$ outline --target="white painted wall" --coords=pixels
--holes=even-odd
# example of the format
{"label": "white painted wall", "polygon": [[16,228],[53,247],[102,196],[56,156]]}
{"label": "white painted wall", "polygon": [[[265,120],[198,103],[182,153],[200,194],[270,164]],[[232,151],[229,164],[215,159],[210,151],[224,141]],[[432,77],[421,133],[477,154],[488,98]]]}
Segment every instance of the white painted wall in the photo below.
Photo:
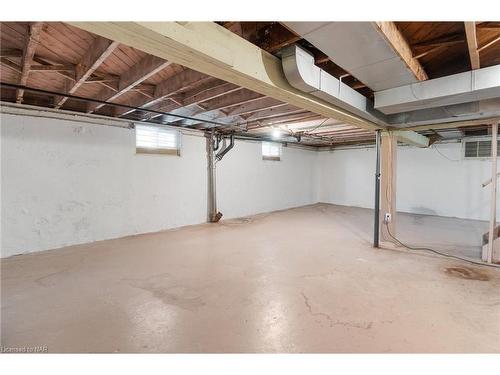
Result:
{"label": "white painted wall", "polygon": [[236,141],[235,146],[217,166],[217,183],[218,208],[226,218],[231,218],[310,204],[318,202],[317,185],[317,152],[289,147],[282,147],[281,161],[262,160],[261,142],[246,142]]}
{"label": "white painted wall", "polygon": [[[73,121],[1,113],[1,139],[2,257],[135,234],[156,231],[180,226],[206,222],[206,163],[205,138],[194,135],[182,135],[182,157],[158,155],[135,155],[135,133],[127,129]],[[218,166],[219,209],[226,218],[308,204],[317,202],[315,171],[317,153],[300,149],[283,148],[283,162],[263,162],[260,152],[260,143],[237,141],[235,147]]]}
{"label": "white painted wall", "polygon": [[369,208],[373,208],[374,196],[375,150],[369,148],[367,149],[356,149],[318,152],[319,194],[319,201],[327,203]]}
{"label": "white painted wall", "polygon": [[[88,123],[83,116],[76,117],[78,121],[1,113],[1,139],[2,257],[41,250],[206,222],[206,164],[205,139],[199,135],[183,134],[181,157],[157,155],[135,155],[135,133],[127,129]],[[373,204],[375,149],[371,148],[316,152],[283,146],[282,162],[262,161],[260,142],[237,141],[234,148],[218,165],[218,207],[226,219],[320,202],[372,208]],[[489,219],[489,189],[483,189],[480,183],[490,177],[490,160],[462,160],[461,144],[436,145],[443,156],[433,149],[398,147],[398,195],[397,206],[399,211],[484,220]]]}
{"label": "white painted wall", "polygon": [[127,129],[59,120],[2,114],[2,256],[47,249],[140,233],[155,231],[167,228],[202,222],[206,214],[206,169],[203,163],[205,140],[198,137],[183,137],[183,157],[152,155],[135,155],[134,132]]}
{"label": "white painted wall", "polygon": [[[487,159],[463,160],[462,155],[462,147],[460,143],[434,145],[443,155],[433,148],[398,147],[397,174],[397,211],[482,220],[489,220],[489,206],[490,192],[488,188],[482,188],[480,184],[491,176],[491,162]],[[323,202],[362,207],[372,208],[374,203],[375,148],[370,148],[319,152],[319,200]],[[496,214],[500,216],[500,206]]]}

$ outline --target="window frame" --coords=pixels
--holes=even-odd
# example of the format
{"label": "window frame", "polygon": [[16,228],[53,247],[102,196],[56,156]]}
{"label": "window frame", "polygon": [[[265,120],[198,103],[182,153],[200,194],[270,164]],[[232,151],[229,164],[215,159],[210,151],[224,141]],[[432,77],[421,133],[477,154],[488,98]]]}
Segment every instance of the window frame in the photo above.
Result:
{"label": "window frame", "polygon": [[[140,124],[134,125],[135,139],[135,146],[136,154],[141,155],[172,155],[181,156],[182,140],[182,132],[178,130],[159,126]],[[138,132],[137,134],[138,127],[156,129],[157,132],[170,133],[174,134],[176,142],[176,147],[158,147],[158,148],[139,146],[137,140]]]}
{"label": "window frame", "polygon": [[[281,161],[282,151],[282,144],[277,142],[275,142],[263,141],[261,145],[261,150],[262,160],[267,161]],[[265,155],[264,152],[264,148],[266,144],[278,147],[278,156],[270,155]]]}

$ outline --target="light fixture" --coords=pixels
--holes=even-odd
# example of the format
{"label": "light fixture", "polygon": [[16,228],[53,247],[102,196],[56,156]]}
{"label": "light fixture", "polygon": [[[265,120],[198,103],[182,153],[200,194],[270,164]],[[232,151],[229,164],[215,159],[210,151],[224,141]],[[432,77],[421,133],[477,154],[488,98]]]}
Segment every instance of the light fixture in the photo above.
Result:
{"label": "light fixture", "polygon": [[272,138],[275,139],[279,139],[281,138],[281,134],[282,134],[280,129],[278,128],[274,128],[272,131]]}

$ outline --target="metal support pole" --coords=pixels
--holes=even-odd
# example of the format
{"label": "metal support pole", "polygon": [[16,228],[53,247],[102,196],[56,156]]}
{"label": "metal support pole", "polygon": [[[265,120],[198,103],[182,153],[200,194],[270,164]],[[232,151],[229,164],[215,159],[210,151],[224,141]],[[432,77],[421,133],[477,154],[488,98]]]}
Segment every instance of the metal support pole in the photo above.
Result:
{"label": "metal support pole", "polygon": [[215,139],[214,130],[206,135],[207,162],[207,181],[208,185],[207,204],[207,209],[208,213],[207,216],[208,222],[218,222],[217,216],[218,217],[216,197],[216,168],[214,147]]}
{"label": "metal support pole", "polygon": [[379,213],[380,209],[380,157],[381,132],[381,131],[382,130],[376,130],[376,161],[375,184],[375,193],[374,216],[374,239],[373,246],[378,249],[379,245],[380,223],[379,224],[380,217]]}

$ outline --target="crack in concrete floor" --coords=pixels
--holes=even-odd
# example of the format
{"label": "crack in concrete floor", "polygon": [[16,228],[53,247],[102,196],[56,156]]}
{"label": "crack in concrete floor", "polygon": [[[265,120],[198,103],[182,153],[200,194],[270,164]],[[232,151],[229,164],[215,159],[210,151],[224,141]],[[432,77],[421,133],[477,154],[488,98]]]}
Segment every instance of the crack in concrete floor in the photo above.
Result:
{"label": "crack in concrete floor", "polygon": [[323,312],[314,312],[308,297],[302,291],[301,293],[304,300],[304,303],[307,308],[308,312],[313,316],[320,316],[325,318],[329,322],[329,326],[332,327],[336,325],[340,325],[345,326],[362,329],[369,329],[373,326],[373,321],[365,322],[346,321],[334,320],[331,315]]}

